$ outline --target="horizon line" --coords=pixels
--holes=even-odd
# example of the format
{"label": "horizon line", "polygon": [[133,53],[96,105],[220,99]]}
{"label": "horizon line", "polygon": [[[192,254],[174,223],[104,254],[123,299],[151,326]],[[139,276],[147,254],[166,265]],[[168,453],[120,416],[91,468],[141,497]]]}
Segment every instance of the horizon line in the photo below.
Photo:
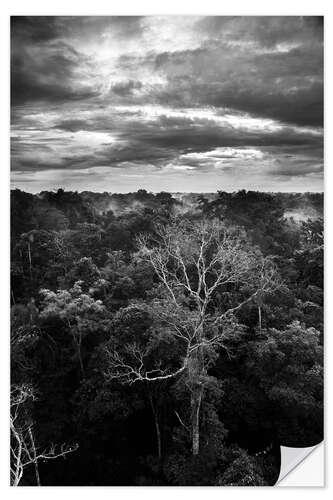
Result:
{"label": "horizon line", "polygon": [[56,192],[62,190],[65,192],[71,192],[81,194],[86,192],[98,194],[111,194],[109,195],[120,194],[127,195],[136,193],[140,191],[145,191],[149,194],[153,194],[155,195],[160,193],[179,194],[196,194],[200,195],[209,194],[216,194],[220,192],[223,192],[231,194],[241,192],[241,191],[274,194],[325,194],[325,188],[321,191],[278,191],[270,190],[248,189],[244,189],[246,188],[231,191],[227,190],[219,189],[215,191],[164,191],[166,190],[156,191],[148,190],[144,188],[140,188],[135,191],[119,192],[121,191],[98,191],[86,189],[80,191],[76,190],[67,189],[62,187],[50,189],[46,189],[39,191],[33,192],[27,191],[18,187],[12,186],[14,187],[10,187],[10,191],[18,190],[25,193],[36,195],[47,192]]}

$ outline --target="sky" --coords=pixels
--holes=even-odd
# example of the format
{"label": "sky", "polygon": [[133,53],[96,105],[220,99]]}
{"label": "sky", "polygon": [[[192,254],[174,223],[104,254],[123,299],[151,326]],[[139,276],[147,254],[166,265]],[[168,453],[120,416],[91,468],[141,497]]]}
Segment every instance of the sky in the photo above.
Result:
{"label": "sky", "polygon": [[323,20],[319,17],[203,17],[187,16],[109,17],[11,17],[11,186],[30,192],[55,189],[128,192],[144,189],[149,191],[196,192],[235,191],[241,189],[265,191],[323,191]]}

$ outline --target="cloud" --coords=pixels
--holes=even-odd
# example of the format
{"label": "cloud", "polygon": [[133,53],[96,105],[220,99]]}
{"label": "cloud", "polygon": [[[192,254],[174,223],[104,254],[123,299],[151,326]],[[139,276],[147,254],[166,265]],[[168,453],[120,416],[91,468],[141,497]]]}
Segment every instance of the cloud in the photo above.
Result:
{"label": "cloud", "polygon": [[323,85],[322,76],[323,54],[321,45],[310,47],[297,47],[285,52],[268,53],[245,52],[236,48],[221,44],[205,48],[207,49],[160,55],[155,60],[160,72],[165,72],[168,78],[166,87],[157,90],[158,102],[176,106],[185,105],[227,107],[261,116],[296,124],[322,126],[323,114]]}
{"label": "cloud", "polygon": [[142,88],[142,84],[140,81],[128,80],[126,81],[122,81],[115,84],[111,86],[111,91],[115,94],[123,97],[126,96],[132,95],[136,91],[134,90],[139,90]]}
{"label": "cloud", "polygon": [[321,162],[322,152],[322,136],[314,129],[280,125],[270,121],[256,120],[247,115],[216,112],[211,109],[180,109],[169,111],[162,107],[134,107],[126,108],[118,106],[100,110],[85,110],[81,119],[59,119],[64,113],[55,113],[52,119],[47,119],[48,126],[41,120],[44,115],[37,115],[36,121],[30,120],[31,130],[19,131],[12,141],[12,169],[18,171],[22,170],[73,169],[83,170],[98,167],[106,167],[110,169],[126,169],[130,165],[140,170],[144,165],[152,165],[160,171],[167,167],[197,170],[231,167],[238,169],[241,164],[257,163],[264,172],[266,166],[274,163],[274,157],[281,156],[280,152],[286,150],[289,154],[283,159],[291,166],[301,154],[317,164]]}
{"label": "cloud", "polygon": [[260,48],[275,48],[281,44],[302,43],[309,42],[309,39],[317,41],[322,41],[323,31],[323,17],[289,16],[210,16],[200,19],[196,24],[196,29],[205,32],[212,38],[224,39],[231,43],[240,45],[252,43]]}
{"label": "cloud", "polygon": [[86,99],[97,95],[96,89],[89,83],[89,72],[91,71],[89,58],[61,39],[58,25],[55,18],[35,18],[12,18],[11,73],[11,98],[13,106],[36,101],[41,102],[61,102],[69,100],[75,100]]}
{"label": "cloud", "polygon": [[30,43],[44,43],[59,37],[61,34],[57,24],[57,18],[49,16],[11,16],[11,35],[12,43],[16,44],[17,43],[25,44]]}
{"label": "cloud", "polygon": [[56,17],[12,17],[12,169],[19,175],[23,172],[32,176],[46,172],[66,173],[66,179],[78,180],[79,173],[94,172],[100,181],[109,171],[123,187],[123,175],[133,180],[143,171],[152,186],[157,186],[160,174],[160,187],[172,186],[176,178],[191,182],[201,189],[204,174],[208,180],[205,187],[213,185],[214,175],[236,185],[251,178],[260,186],[260,177],[264,186],[297,178],[307,187],[308,177],[315,176],[319,179],[322,171],[323,115],[323,34],[322,17],[223,17],[167,16],[129,17],[60,16]]}

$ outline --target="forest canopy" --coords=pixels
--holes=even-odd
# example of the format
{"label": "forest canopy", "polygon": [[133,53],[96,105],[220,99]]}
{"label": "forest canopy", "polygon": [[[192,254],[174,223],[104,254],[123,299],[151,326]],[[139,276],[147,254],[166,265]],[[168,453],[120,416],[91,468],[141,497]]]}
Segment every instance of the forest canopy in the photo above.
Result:
{"label": "forest canopy", "polygon": [[138,191],[126,194],[56,191],[31,194],[15,189],[11,195],[11,484],[32,485],[274,485],[280,472],[280,446],[308,447],[319,443],[323,437],[323,194],[310,193],[266,193],[247,191],[194,194]]}

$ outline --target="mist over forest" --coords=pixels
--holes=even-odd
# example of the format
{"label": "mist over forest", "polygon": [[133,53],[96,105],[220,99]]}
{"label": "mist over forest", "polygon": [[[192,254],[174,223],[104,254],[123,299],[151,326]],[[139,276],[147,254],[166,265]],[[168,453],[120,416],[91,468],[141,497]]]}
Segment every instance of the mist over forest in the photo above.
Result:
{"label": "mist over forest", "polygon": [[323,440],[322,364],[323,328],[323,199],[322,193],[265,193],[249,191],[207,193],[151,193],[142,189],[128,194],[65,191],[44,191],[33,195],[17,189],[11,191],[11,368],[12,402],[12,485],[274,485],[280,473],[280,446],[309,447]]}

